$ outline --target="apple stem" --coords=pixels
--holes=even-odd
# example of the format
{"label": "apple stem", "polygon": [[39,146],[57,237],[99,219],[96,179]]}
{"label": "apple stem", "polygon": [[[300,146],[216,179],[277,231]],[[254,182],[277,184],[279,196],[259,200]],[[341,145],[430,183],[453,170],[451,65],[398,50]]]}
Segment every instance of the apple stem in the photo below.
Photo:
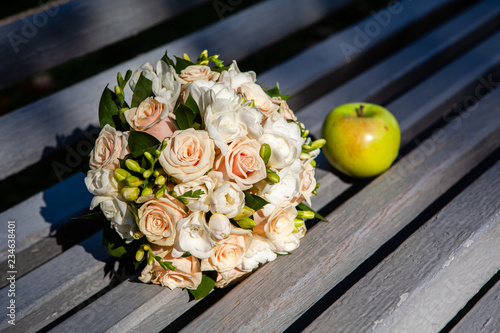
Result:
{"label": "apple stem", "polygon": [[359,108],[359,114],[358,112],[359,117],[363,117],[364,115],[364,106],[362,103]]}

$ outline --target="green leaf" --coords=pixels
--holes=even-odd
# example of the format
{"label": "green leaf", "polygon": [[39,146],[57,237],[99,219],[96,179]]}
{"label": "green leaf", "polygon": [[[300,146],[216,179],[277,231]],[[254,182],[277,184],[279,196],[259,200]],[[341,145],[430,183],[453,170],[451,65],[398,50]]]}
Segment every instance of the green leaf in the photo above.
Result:
{"label": "green leaf", "polygon": [[180,257],[190,257],[191,255],[191,253],[187,251],[188,252],[186,252]]}
{"label": "green leaf", "polygon": [[313,213],[315,214],[315,218],[325,221],[327,221],[324,217],[314,210],[305,204],[304,203],[300,203],[296,206],[301,210],[314,212]]}
{"label": "green leaf", "polygon": [[160,256],[154,256],[155,260],[159,263],[162,268],[166,270],[170,270],[175,271],[176,269],[176,268],[172,263],[172,262],[165,261],[164,262]]}
{"label": "green leaf", "polygon": [[256,211],[260,209],[270,202],[268,202],[261,197],[247,192],[243,192],[245,193],[245,205],[252,209]]}
{"label": "green leaf", "polygon": [[131,153],[134,158],[136,158],[142,155],[147,151],[154,153],[154,152],[160,143],[156,138],[144,132],[132,131],[130,134],[128,141],[128,145]]}
{"label": "green leaf", "polygon": [[103,221],[107,221],[107,220],[102,211],[100,210],[97,212],[93,212],[80,216],[76,217],[72,217],[71,219],[80,220],[86,220]]}
{"label": "green leaf", "polygon": [[174,62],[170,58],[168,55],[167,50],[164,55],[161,59],[163,61],[169,65],[174,66],[175,66]]}
{"label": "green leaf", "polygon": [[[193,296],[195,300],[199,300],[207,296],[213,290],[215,286],[216,280],[216,272],[213,272],[214,274],[210,274],[211,276],[208,275],[209,272],[203,272],[202,277],[201,283],[199,285],[196,290],[190,289],[189,290],[189,291]],[[215,277],[212,276],[214,275],[215,275]]]}
{"label": "green leaf", "polygon": [[231,67],[227,66],[222,66],[224,67],[219,67],[211,68],[212,71],[220,73],[224,71],[226,71]]}
{"label": "green leaf", "polygon": [[183,130],[190,128],[193,125],[196,118],[196,113],[184,104],[179,104],[175,112],[176,120],[175,118],[174,123],[178,129]]}
{"label": "green leaf", "polygon": [[137,83],[133,94],[131,108],[139,106],[139,104],[147,98],[151,96],[152,96],[152,81],[148,79],[141,73],[141,74]]}
{"label": "green leaf", "polygon": [[188,191],[180,196],[181,197],[187,197],[196,198],[200,198],[201,195],[205,194],[205,192],[203,190],[199,189],[194,191],[192,190]]}
{"label": "green leaf", "polygon": [[290,95],[281,95],[280,92],[279,88],[279,84],[277,83],[275,87],[271,89],[264,91],[271,97],[281,97],[281,99],[286,100],[290,97],[292,96]]}
{"label": "green leaf", "polygon": [[119,117],[119,109],[115,102],[116,97],[114,92],[106,86],[101,96],[99,104],[99,122],[102,129],[106,124],[116,128],[116,125],[115,120],[116,120],[115,116]]}
{"label": "green leaf", "polygon": [[176,63],[174,67],[174,68],[178,74],[179,73],[183,70],[189,66],[194,65],[194,63],[190,61],[183,58],[180,58],[176,56],[175,55]]}
{"label": "green leaf", "polygon": [[192,97],[190,93],[185,103],[183,104],[186,106],[190,109],[196,114],[200,114],[200,111],[198,106],[196,102],[193,97]]}
{"label": "green leaf", "polygon": [[108,254],[115,257],[120,258],[130,255],[129,250],[134,245],[128,244],[120,237],[116,231],[109,226],[104,226],[103,231],[103,236],[102,245],[103,245],[108,247]]}

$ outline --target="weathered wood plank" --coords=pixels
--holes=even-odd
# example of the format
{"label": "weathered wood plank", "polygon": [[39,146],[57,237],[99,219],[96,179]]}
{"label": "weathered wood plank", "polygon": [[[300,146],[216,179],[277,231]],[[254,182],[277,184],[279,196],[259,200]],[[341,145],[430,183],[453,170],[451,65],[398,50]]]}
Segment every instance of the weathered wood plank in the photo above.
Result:
{"label": "weathered wood plank", "polygon": [[[4,157],[0,162],[0,180],[42,159],[44,149],[58,150],[63,147],[57,147],[57,137],[71,138],[67,141],[75,141],[83,136],[79,133],[74,133],[75,127],[87,128],[91,125],[97,126],[96,112],[99,97],[104,86],[115,77],[116,72],[138,67],[144,62],[160,58],[167,48],[171,54],[196,54],[204,49],[208,49],[215,53],[222,53],[226,60],[241,59],[272,43],[286,35],[298,30],[320,19],[329,13],[354,0],[347,0],[326,2],[321,0],[288,2],[283,0],[274,0],[255,5],[205,29],[158,48],[136,58],[114,67],[81,83],[15,111],[0,118],[0,154]],[[400,15],[411,22],[424,17],[435,9],[451,3],[451,0],[439,0],[424,6],[418,2],[410,3],[415,9],[403,11]],[[322,75],[330,70],[325,68],[322,62],[314,61],[308,65],[316,68],[312,73]],[[11,137],[18,137],[27,131],[31,135],[13,145]],[[371,46],[386,38],[386,34],[382,32],[371,40]],[[312,83],[308,73],[300,72],[307,75],[302,80],[308,84]],[[350,43],[354,33],[351,31],[345,36]],[[280,12],[281,20],[276,20],[275,12]],[[259,25],[252,21],[255,17],[259,17]],[[288,93],[295,93],[292,86]],[[389,30],[392,34],[396,31]],[[272,77],[274,83],[276,78]]]}
{"label": "weathered wood plank", "polygon": [[[450,65],[450,59],[460,52],[471,49],[471,42],[476,41],[478,37],[494,28],[498,28],[500,22],[499,18],[500,8],[497,2],[493,0],[481,2],[440,26],[402,50],[387,58],[341,86],[304,107],[301,112],[308,114],[302,120],[314,136],[320,137],[323,120],[334,107],[341,104],[356,101],[362,101],[382,104],[415,85],[419,80],[429,75],[430,70],[446,67],[450,67],[449,74],[439,74],[445,79],[450,75],[456,76],[448,85],[452,83],[459,85],[465,82],[472,82],[469,77],[461,77],[466,75],[479,76],[482,71],[486,72],[499,62],[496,57],[490,55],[491,50],[495,50],[495,36],[489,42],[485,41],[480,45],[473,47],[474,54],[466,55],[460,64]],[[423,94],[422,101],[434,102],[428,99],[433,95],[426,91],[427,95]],[[338,44],[334,44],[324,53],[329,54],[333,53]],[[415,109],[408,109],[418,117],[421,109],[425,109],[423,105],[417,113]],[[487,47],[489,51],[483,53],[483,47]],[[408,133],[408,137],[413,137],[416,133]],[[457,66],[463,66],[461,70],[457,70]],[[470,71],[471,66],[478,69]],[[279,78],[279,73],[274,74]],[[280,83],[285,79],[280,78]],[[482,70],[477,66],[483,66]],[[455,88],[450,86],[451,91]],[[278,67],[272,70],[277,71]]]}
{"label": "weathered wood plank", "polygon": [[479,333],[495,333],[500,328],[500,307],[498,306],[500,303],[500,284],[498,281],[461,320],[451,331],[453,333],[468,333],[472,332]]}
{"label": "weathered wood plank", "polygon": [[498,146],[500,139],[500,120],[498,116],[500,91],[496,90],[473,111],[474,116],[457,127],[449,125],[444,128],[439,138],[430,138],[421,144],[427,146],[432,145],[433,149],[426,156],[419,147],[403,158],[388,171],[376,179],[360,192],[326,217],[331,223],[320,223],[310,230],[293,255],[283,257],[262,267],[259,271],[251,275],[238,286],[186,327],[186,332],[224,331],[236,327],[241,331],[281,331],[286,328],[327,292],[357,267],[368,257],[411,221],[424,209]]}
{"label": "weathered wood plank", "polygon": [[0,77],[0,89],[17,82],[29,76],[61,64],[74,58],[84,55],[121,40],[134,35],[202,3],[208,0],[180,1],[154,0],[141,3],[133,0],[76,0],[64,3],[42,4],[37,10],[24,17],[12,22],[8,19],[0,22],[0,35],[6,37],[0,40],[0,62],[4,68]]}
{"label": "weathered wood plank", "polygon": [[5,260],[7,256],[7,221],[16,221],[16,251],[22,251],[41,239],[48,236],[69,219],[88,207],[92,196],[86,188],[83,182],[84,174],[77,174],[64,181],[64,186],[59,184],[37,194],[23,202],[0,214],[0,218],[2,225],[0,232],[0,262]]}
{"label": "weathered wood plank", "polygon": [[[0,322],[0,331],[5,332],[35,332],[54,320],[89,297],[107,286],[110,281],[109,277],[104,273],[105,261],[108,257],[106,253],[107,249],[101,245],[102,233],[100,232],[74,247],[31,272],[22,278],[16,281],[16,326],[10,326],[5,319]],[[0,304],[8,304],[9,300],[7,291],[9,285],[0,290]]]}
{"label": "weathered wood plank", "polygon": [[[356,332],[439,332],[446,324],[491,277],[500,267],[500,203],[498,191],[500,187],[500,162],[498,162],[409,238],[394,252],[369,273],[306,328],[304,332],[331,332],[331,327],[335,327],[337,331]],[[466,332],[479,332],[476,328]]]}

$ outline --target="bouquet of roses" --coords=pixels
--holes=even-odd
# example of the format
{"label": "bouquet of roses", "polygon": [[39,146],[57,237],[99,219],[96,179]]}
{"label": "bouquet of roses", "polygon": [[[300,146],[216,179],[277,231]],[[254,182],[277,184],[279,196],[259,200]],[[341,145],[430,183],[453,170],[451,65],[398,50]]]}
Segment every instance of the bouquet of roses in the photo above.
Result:
{"label": "bouquet of roses", "polygon": [[[306,231],[304,220],[320,216],[309,207],[311,195],[316,194],[315,161],[324,140],[311,141],[306,130],[288,106],[286,100],[290,96],[280,95],[279,86],[266,90],[256,83],[256,72],[241,72],[235,61],[227,68],[217,55],[209,56],[205,50],[194,63],[187,55],[174,61],[166,55],[154,65],[147,62],[133,73],[129,70],[124,77],[119,73],[114,91],[106,87],[99,103],[99,119],[102,129],[91,153],[85,184],[94,197],[91,203],[91,210],[98,205],[109,223],[104,229],[104,242],[112,255],[119,257],[132,254],[137,268],[142,268],[139,280],[163,285],[172,289],[177,287],[189,289],[196,299],[206,296],[215,287],[223,287],[250,273],[261,265],[297,248]],[[127,100],[125,93],[127,82],[131,90],[131,99]]]}

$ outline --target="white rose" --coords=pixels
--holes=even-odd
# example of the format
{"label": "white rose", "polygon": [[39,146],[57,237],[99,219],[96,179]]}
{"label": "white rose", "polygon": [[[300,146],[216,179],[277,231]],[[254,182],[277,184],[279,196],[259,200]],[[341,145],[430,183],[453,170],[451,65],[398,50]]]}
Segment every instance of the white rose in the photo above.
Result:
{"label": "white rose", "polygon": [[119,158],[122,158],[129,153],[128,146],[128,133],[118,131],[107,123],[102,129],[95,143],[95,145],[90,155],[90,160],[89,165],[91,169],[96,169],[103,168],[113,170],[119,167],[120,163]]}
{"label": "white rose", "polygon": [[254,83],[256,80],[256,73],[252,71],[242,73],[239,69],[235,60],[234,59],[228,70],[222,72],[219,78],[219,82],[223,82],[227,84],[231,89],[236,90],[241,87],[242,84],[247,83]]}
{"label": "white rose", "polygon": [[160,163],[167,174],[182,182],[190,181],[202,176],[212,168],[215,158],[214,143],[209,137],[207,132],[203,130],[194,130],[192,127],[187,129],[175,131],[171,138],[169,139],[166,147],[162,152],[159,158]]}
{"label": "white rose", "polygon": [[228,237],[232,229],[232,225],[228,218],[224,215],[219,213],[214,213],[210,218],[209,223],[209,227],[211,235],[214,239],[219,240],[224,239]]}
{"label": "white rose", "polygon": [[243,83],[239,89],[239,91],[247,101],[253,100],[256,108],[257,107],[265,116],[269,116],[274,113],[278,111],[279,105],[274,104],[270,96],[265,93],[261,86],[255,83]]}
{"label": "white rose", "polygon": [[299,160],[294,160],[290,166],[284,168],[278,172],[280,179],[278,183],[268,183],[262,191],[261,196],[272,204],[276,206],[288,201],[289,202],[299,197],[300,193],[300,184],[301,186],[299,175],[301,171],[301,164]]}
{"label": "white rose", "polygon": [[199,107],[203,119],[204,117],[206,108],[220,100],[227,100],[229,105],[228,109],[235,111],[241,106],[241,97],[232,89],[225,84],[212,81],[198,80],[190,83],[182,100],[184,102],[190,94]]}
{"label": "white rose", "polygon": [[215,180],[207,176],[203,176],[191,181],[178,184],[174,187],[174,190],[178,196],[181,196],[187,192],[191,191],[194,192],[199,190],[204,192],[198,198],[192,197],[184,197],[188,202],[187,207],[192,211],[201,211],[208,212],[210,209],[210,196],[215,186]]}
{"label": "white rose", "polygon": [[121,200],[116,196],[95,196],[91,202],[90,209],[92,210],[98,205],[107,219],[111,221],[111,226],[117,231],[121,238],[129,242],[133,240],[133,234],[138,230],[135,218],[127,202]]}
{"label": "white rose", "polygon": [[210,236],[210,230],[206,222],[204,212],[198,211],[200,212],[195,212],[186,218],[182,219],[177,222],[177,236],[175,242],[174,249],[172,253],[173,257],[180,257],[187,251],[197,258],[202,259],[208,258],[213,247],[214,243]]}
{"label": "white rose", "polygon": [[223,214],[229,218],[233,218],[243,209],[245,202],[245,196],[243,192],[237,184],[232,182],[224,181],[222,172],[211,171],[208,176],[213,178],[216,184],[215,188],[210,197],[210,211],[213,213],[219,213]]}
{"label": "white rose", "polygon": [[[254,232],[261,235],[265,235],[272,245],[272,250],[279,253],[286,253],[294,250],[300,245],[300,239],[298,233],[294,233],[295,227],[295,220],[297,213],[295,206],[290,204],[278,206],[267,205],[262,209],[258,211],[254,214],[254,219],[257,225],[254,229]],[[274,210],[270,213],[268,212],[272,209]]]}
{"label": "white rose", "polygon": [[248,106],[241,106],[236,112],[238,116],[239,122],[244,124],[247,132],[247,136],[251,139],[257,140],[262,136],[263,130],[261,123],[263,119],[263,115],[257,108]]}
{"label": "white rose", "polygon": [[277,254],[272,251],[272,246],[269,241],[265,238],[258,235],[254,235],[252,242],[249,248],[245,254],[240,269],[248,272],[253,270],[257,268],[260,264],[264,264],[267,262],[273,261],[277,258]]}
{"label": "white rose", "polygon": [[90,193],[97,196],[109,196],[118,194],[119,183],[114,177],[114,172],[107,169],[91,169],[87,174],[84,180],[86,186]]}
{"label": "white rose", "polygon": [[288,123],[280,114],[276,114],[266,120],[263,127],[264,133],[260,139],[260,143],[268,143],[271,149],[271,154],[268,165],[277,169],[281,169],[292,164],[294,160],[298,160],[302,151],[302,146],[305,140],[301,136],[301,132],[299,126],[295,123]]}

